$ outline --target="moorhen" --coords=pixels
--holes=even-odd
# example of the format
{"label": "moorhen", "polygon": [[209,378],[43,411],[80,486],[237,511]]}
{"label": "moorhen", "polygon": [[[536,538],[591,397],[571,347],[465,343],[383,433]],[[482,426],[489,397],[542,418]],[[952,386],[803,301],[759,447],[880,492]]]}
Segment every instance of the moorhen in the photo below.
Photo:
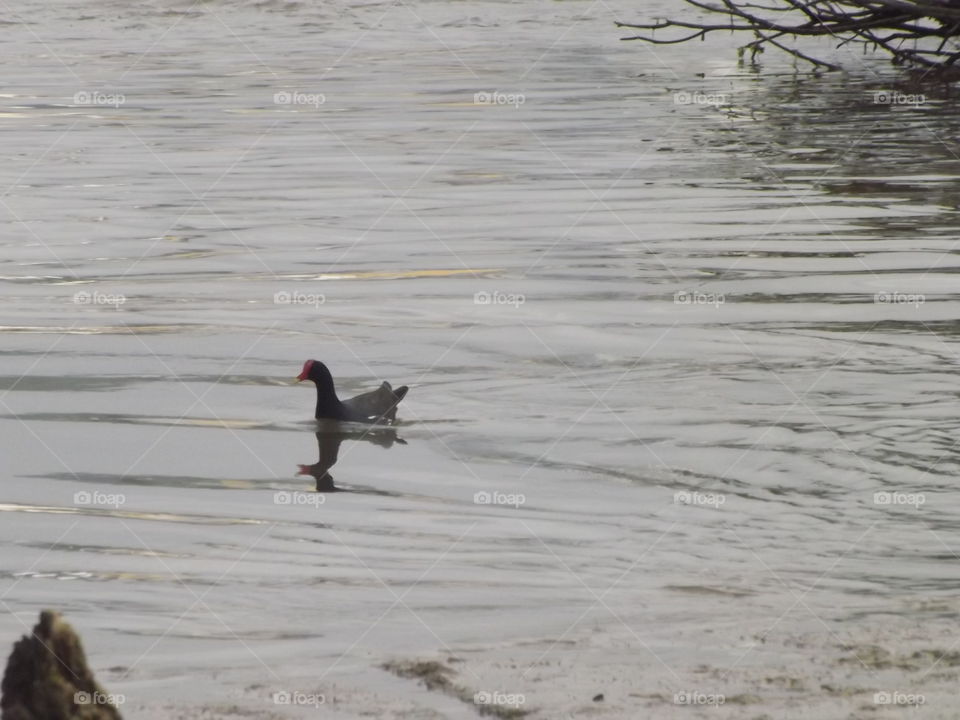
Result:
{"label": "moorhen", "polygon": [[317,391],[316,419],[328,419],[366,423],[391,423],[395,421],[397,404],[404,398],[408,391],[407,385],[394,389],[385,380],[379,388],[344,401],[338,399],[331,373],[324,363],[312,359],[306,361],[297,380],[302,381],[308,379],[315,383]]}

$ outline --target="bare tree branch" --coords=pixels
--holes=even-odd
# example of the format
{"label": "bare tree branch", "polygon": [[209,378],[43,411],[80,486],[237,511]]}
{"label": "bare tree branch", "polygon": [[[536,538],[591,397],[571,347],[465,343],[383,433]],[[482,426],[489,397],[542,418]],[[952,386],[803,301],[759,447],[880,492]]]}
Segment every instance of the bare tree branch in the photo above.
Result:
{"label": "bare tree branch", "polygon": [[[949,67],[960,60],[960,0],[765,0],[720,0],[719,4],[696,0],[685,0],[689,5],[714,15],[726,15],[727,23],[659,18],[649,23],[616,22],[617,26],[651,32],[622,38],[664,45],[687,42],[717,31],[749,33],[755,38],[740,49],[756,56],[768,44],[816,66],[837,69],[837,65],[811,56],[783,42],[783,38],[828,36],[837,40],[837,47],[852,43],[887,52],[895,65],[908,64],[931,67]],[[658,39],[653,33],[670,29],[693,30],[692,34]]]}

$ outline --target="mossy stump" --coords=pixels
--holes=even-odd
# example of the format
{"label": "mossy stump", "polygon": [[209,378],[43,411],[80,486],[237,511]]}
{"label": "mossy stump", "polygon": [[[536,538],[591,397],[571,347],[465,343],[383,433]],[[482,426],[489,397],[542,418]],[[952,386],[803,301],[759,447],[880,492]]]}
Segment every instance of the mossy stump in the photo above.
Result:
{"label": "mossy stump", "polygon": [[24,636],[14,645],[0,688],[0,720],[122,720],[120,713],[108,700],[110,696],[97,683],[87,664],[81,642],[74,630],[54,611],[43,611],[31,636]]}

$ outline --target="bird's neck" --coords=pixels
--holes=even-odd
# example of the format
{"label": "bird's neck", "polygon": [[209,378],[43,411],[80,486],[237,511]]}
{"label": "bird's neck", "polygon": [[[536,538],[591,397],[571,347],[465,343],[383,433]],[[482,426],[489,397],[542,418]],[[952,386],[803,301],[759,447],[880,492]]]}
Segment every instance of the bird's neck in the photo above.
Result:
{"label": "bird's neck", "polygon": [[315,418],[340,418],[343,414],[343,407],[341,402],[338,398],[333,388],[324,389],[317,383],[317,400]]}

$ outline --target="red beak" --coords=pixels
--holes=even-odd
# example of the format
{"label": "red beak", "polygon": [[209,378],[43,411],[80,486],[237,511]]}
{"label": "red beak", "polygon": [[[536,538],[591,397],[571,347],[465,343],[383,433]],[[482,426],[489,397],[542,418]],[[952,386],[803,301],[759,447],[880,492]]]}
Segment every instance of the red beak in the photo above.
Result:
{"label": "red beak", "polygon": [[313,367],[315,361],[311,360],[307,360],[304,364],[300,375],[295,379],[299,382],[309,378],[309,374]]}

